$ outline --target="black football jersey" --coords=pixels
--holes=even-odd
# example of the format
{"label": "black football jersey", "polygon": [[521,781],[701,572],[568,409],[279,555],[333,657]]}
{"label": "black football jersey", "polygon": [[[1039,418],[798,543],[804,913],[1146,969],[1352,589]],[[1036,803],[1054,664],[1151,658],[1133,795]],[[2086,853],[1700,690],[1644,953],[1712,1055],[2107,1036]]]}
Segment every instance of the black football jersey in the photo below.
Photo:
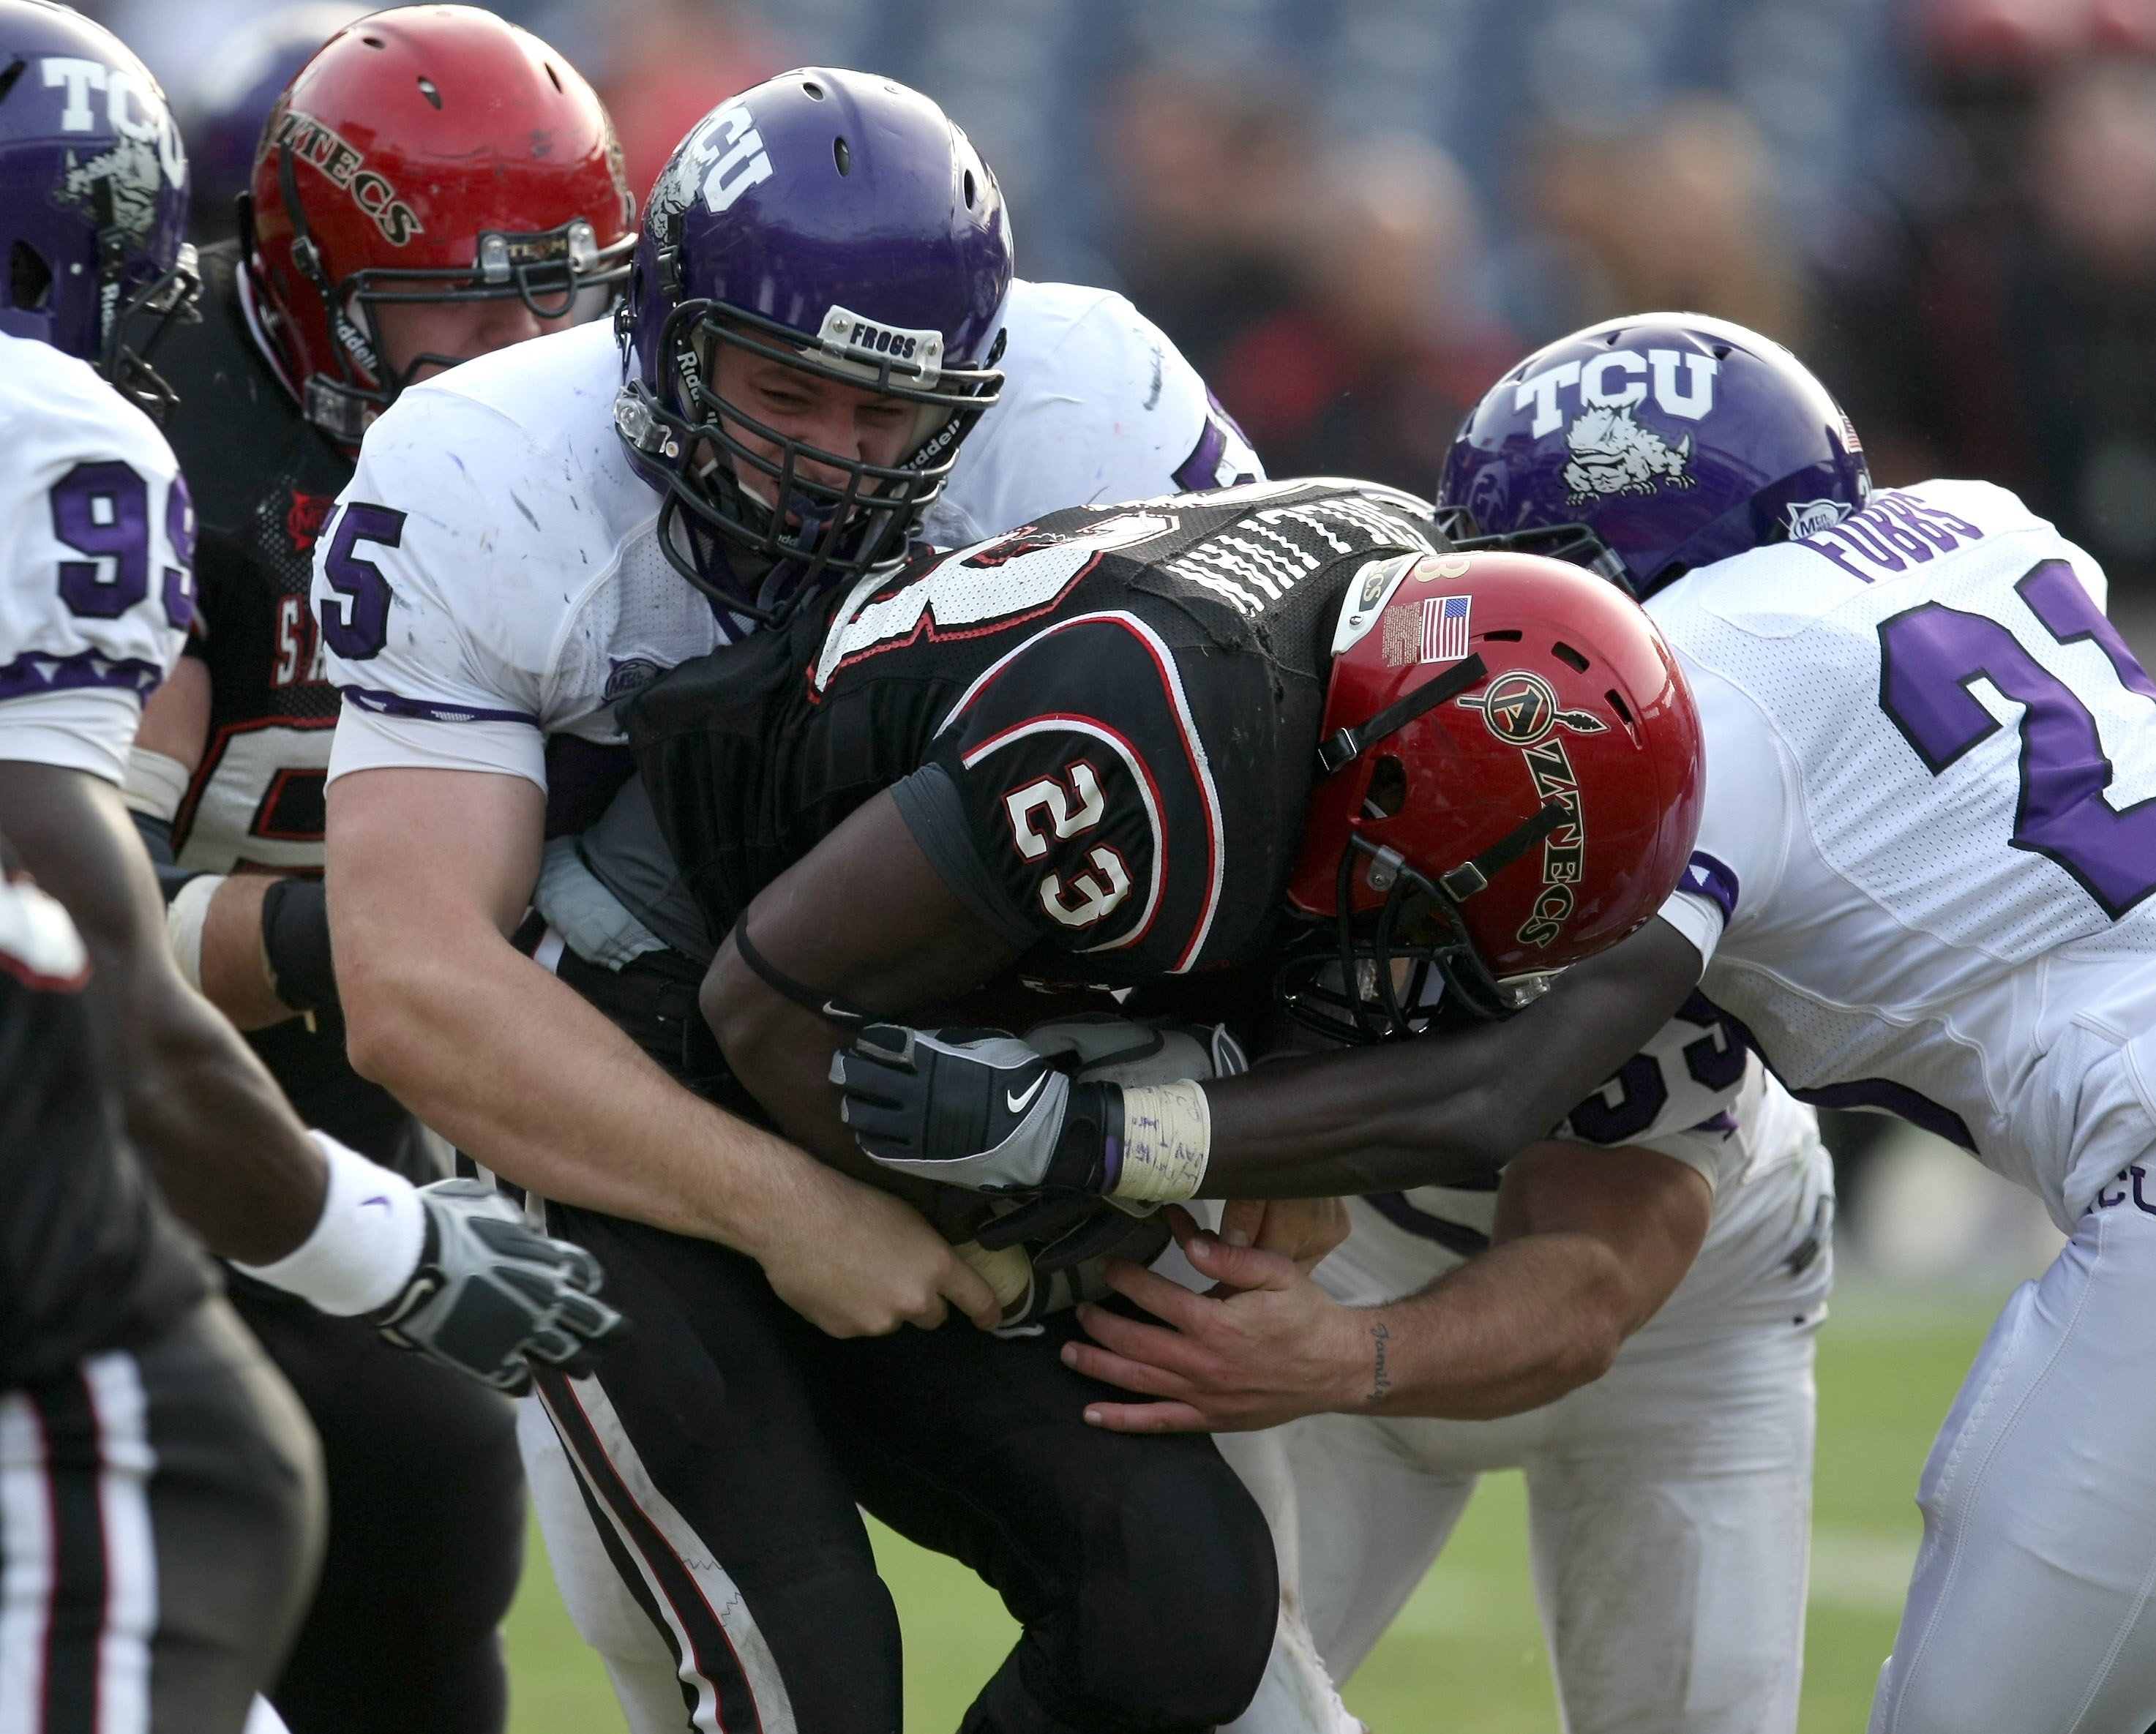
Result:
{"label": "black football jersey", "polygon": [[[187,649],[210,670],[213,705],[207,748],[174,820],[173,846],[179,865],[222,873],[254,870],[315,875],[323,868],[326,774],[341,695],[325,679],[320,639],[308,603],[314,545],[354,466],[341,448],[307,423],[251,330],[237,242],[203,249],[201,322],[172,327],[156,360],[181,400],[166,430],[189,483],[197,512],[197,632]],[[358,1077],[345,1060],[342,1019],[333,1011],[290,1020],[248,1036],[304,1118],[417,1181],[439,1178],[411,1119],[388,1093]]]}
{"label": "black football jersey", "polygon": [[1256,485],[1115,507],[1070,509],[970,550],[926,554],[790,623],[677,668],[637,695],[623,717],[664,831],[714,934],[724,934],[755,894],[878,790],[892,787],[911,830],[956,892],[1021,948],[1028,974],[1114,987],[1251,959],[1268,939],[1299,847],[1339,605],[1350,581],[1372,560],[1444,547],[1424,502],[1373,484],[1317,480]]}
{"label": "black football jersey", "polygon": [[89,1016],[80,991],[87,975],[83,948],[60,906],[23,880],[6,878],[11,862],[0,842],[0,1390],[54,1375],[91,1352],[127,1346],[161,1330],[210,1290],[213,1279],[192,1244],[167,1215],[122,1137],[115,1102],[102,1088]]}
{"label": "black football jersey", "polygon": [[166,430],[188,481],[197,512],[198,635],[188,646],[212,673],[213,709],[208,746],[174,822],[173,844],[179,865],[223,873],[246,868],[319,873],[322,866],[324,793],[330,745],[340,705],[339,692],[324,679],[320,641],[307,605],[314,544],[353,467],[342,449],[306,422],[249,329],[236,242],[203,251],[201,323],[172,327],[157,361],[181,400]]}

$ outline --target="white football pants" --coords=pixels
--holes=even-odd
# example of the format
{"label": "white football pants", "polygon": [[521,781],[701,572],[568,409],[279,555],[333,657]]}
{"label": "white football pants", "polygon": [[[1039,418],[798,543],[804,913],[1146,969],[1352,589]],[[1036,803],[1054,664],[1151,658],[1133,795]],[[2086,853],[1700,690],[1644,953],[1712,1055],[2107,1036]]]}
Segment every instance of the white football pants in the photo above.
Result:
{"label": "white football pants", "polygon": [[578,1485],[577,1471],[536,1395],[526,1395],[518,1402],[518,1439],[529,1486],[557,1584],[578,1633],[603,1659],[632,1734],[679,1734],[688,1716],[675,1658],[654,1624],[630,1593],[610,1557]]}
{"label": "white football pants", "polygon": [[[1794,1727],[1800,1677],[1814,1428],[1814,1321],[1627,1365],[1543,1410],[1495,1422],[1388,1421],[1336,1415],[1312,1417],[1266,1434],[1221,1436],[1221,1450],[1261,1490],[1276,1474],[1265,1457],[1284,1448],[1290,1474],[1301,1612],[1327,1670],[1337,1680],[1352,1675],[1427,1572],[1485,1470],[1519,1466],[1527,1475],[1535,1585],[1568,1734],[1769,1734]],[[1306,1674],[1281,1655],[1234,1734],[1296,1734],[1328,1724],[1312,1718]]]}
{"label": "white football pants", "polygon": [[1893,1652],[1882,1669],[1870,1726],[1873,1734],[1962,1734],[1994,1729],[2017,1734],[2141,1734],[2156,1721],[2156,1377],[2145,1352],[2156,1317],[2156,1162],[2143,1162],[2104,1188],[2052,1265],[2009,1300],[1969,1373],[1934,1445],[1918,1488],[1926,1532]]}
{"label": "white football pants", "polygon": [[[1824,1162],[1773,1181],[1786,1195],[1725,1258],[1754,1268],[1721,1326],[1650,1325],[1628,1343],[1609,1375],[1536,1412],[1488,1422],[1317,1416],[1263,1434],[1220,1435],[1216,1441],[1275,1522],[1283,1585],[1282,1632],[1256,1701],[1224,1734],[1327,1734],[1357,1726],[1330,1694],[1367,1656],[1445,1546],[1483,1471],[1519,1467],[1527,1480],[1532,1571],[1568,1734],[1785,1734],[1795,1726],[1801,1675],[1815,1408],[1812,1365],[1832,1264],[1825,1252],[1798,1275],[1779,1265],[1828,1183]],[[1697,1275],[1717,1283],[1737,1273],[1728,1267]],[[1443,1701],[1443,1681],[1431,1680],[1433,1715]],[[1305,1627],[1315,1655],[1296,1640]]]}

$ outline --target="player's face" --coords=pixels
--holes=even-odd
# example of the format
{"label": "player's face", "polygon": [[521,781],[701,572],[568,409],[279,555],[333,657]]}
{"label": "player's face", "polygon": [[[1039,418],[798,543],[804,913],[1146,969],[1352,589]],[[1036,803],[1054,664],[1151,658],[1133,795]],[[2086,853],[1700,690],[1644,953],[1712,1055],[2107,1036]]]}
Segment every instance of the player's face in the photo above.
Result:
{"label": "player's face", "polygon": [[[544,320],[517,297],[485,300],[374,302],[372,310],[386,363],[400,380],[420,357],[470,359],[573,323],[574,315]],[[423,362],[414,378],[425,378],[444,370],[446,361]]]}
{"label": "player's face", "polygon": [[[887,468],[901,463],[914,441],[916,412],[912,405],[867,389],[826,380],[725,343],[716,346],[714,387],[721,402],[737,405],[757,423],[793,441],[855,461]],[[780,446],[737,423],[728,429],[752,454],[778,461],[783,456]],[[797,471],[810,480],[837,489],[846,485],[847,474],[834,466],[798,461]],[[740,475],[744,488],[769,505],[767,478],[752,470]]]}

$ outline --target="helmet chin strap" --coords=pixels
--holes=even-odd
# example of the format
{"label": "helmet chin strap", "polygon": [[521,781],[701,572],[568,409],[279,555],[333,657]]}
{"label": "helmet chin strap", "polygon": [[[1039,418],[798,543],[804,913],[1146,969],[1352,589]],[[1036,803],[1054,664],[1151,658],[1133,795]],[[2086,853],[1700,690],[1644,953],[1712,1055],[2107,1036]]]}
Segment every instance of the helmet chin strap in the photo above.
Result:
{"label": "helmet chin strap", "polygon": [[1322,774],[1329,775],[1346,767],[1362,753],[1423,714],[1471,688],[1486,676],[1488,668],[1479,654],[1471,654],[1445,673],[1414,688],[1359,725],[1343,726],[1320,743],[1317,751]]}

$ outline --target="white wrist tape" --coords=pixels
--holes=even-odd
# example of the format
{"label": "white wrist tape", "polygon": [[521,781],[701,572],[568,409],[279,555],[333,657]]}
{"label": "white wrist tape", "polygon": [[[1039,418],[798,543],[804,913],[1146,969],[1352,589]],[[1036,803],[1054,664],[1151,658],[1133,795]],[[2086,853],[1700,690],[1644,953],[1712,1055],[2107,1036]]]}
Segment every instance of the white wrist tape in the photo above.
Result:
{"label": "white wrist tape", "polygon": [[198,993],[203,991],[201,962],[204,931],[211,901],[226,881],[223,875],[205,875],[187,880],[167,907],[167,926],[169,945],[182,976]]}
{"label": "white wrist tape", "polygon": [[134,745],[129,750],[121,797],[128,808],[168,823],[176,816],[192,777],[187,766],[172,757]]}
{"label": "white wrist tape", "polygon": [[425,1241],[425,1209],[413,1184],[316,1130],[308,1133],[323,1152],[328,1168],[328,1185],[321,1216],[305,1241],[296,1249],[268,1265],[234,1267],[250,1277],[300,1296],[325,1313],[350,1316],[385,1306],[406,1286],[418,1265]]}
{"label": "white wrist tape", "polygon": [[1203,1183],[1209,1160],[1209,1106],[1201,1084],[1186,1080],[1163,1085],[1122,1087],[1123,1142],[1120,1170],[1111,1195],[1118,1199],[1164,1203],[1193,1198]]}

